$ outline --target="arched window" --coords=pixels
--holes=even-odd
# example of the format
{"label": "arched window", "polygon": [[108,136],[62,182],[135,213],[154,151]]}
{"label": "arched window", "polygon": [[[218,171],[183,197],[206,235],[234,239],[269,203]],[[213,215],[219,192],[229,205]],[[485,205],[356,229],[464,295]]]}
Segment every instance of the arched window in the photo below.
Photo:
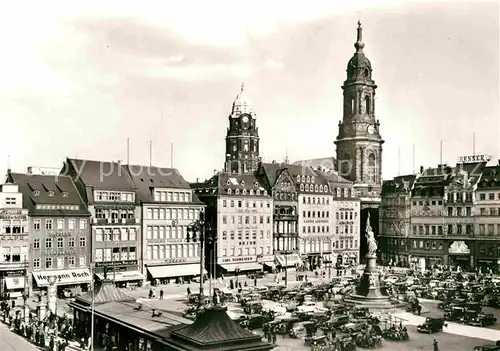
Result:
{"label": "arched window", "polygon": [[232,190],[231,189],[227,189],[227,194],[231,195],[232,194]]}
{"label": "arched window", "polygon": [[351,98],[351,113],[354,113],[355,109],[355,99],[353,98]]}
{"label": "arched window", "polygon": [[348,189],[346,187],[344,190],[344,197],[347,197],[345,198],[349,197],[348,193]]}
{"label": "arched window", "polygon": [[300,184],[300,191],[304,191],[304,184]]}
{"label": "arched window", "polygon": [[297,182],[300,182],[301,180],[301,178],[299,174],[297,177]]}
{"label": "arched window", "polygon": [[248,194],[247,193],[246,189],[243,189],[242,194],[244,195]]}
{"label": "arched window", "polygon": [[235,192],[236,195],[239,195],[239,189],[236,189]]}
{"label": "arched window", "polygon": [[311,183],[315,183],[315,178],[313,175],[311,178]]}
{"label": "arched window", "polygon": [[309,184],[306,184],[305,187],[305,191],[309,191]]}
{"label": "arched window", "polygon": [[320,185],[319,187],[319,191],[322,192],[323,192],[323,185]]}
{"label": "arched window", "polygon": [[368,173],[369,181],[374,182],[376,181],[376,159],[374,154],[372,153],[370,153],[368,157]]}
{"label": "arched window", "polygon": [[342,160],[340,160],[340,168],[341,172],[340,176],[343,177],[349,176],[351,172],[351,161],[349,153],[345,152],[343,156]]}
{"label": "arched window", "polygon": [[254,195],[254,191],[251,189],[249,192],[250,195]]}
{"label": "arched window", "polygon": [[260,194],[260,190],[256,190],[256,195],[259,196]]}
{"label": "arched window", "polygon": [[267,196],[267,190],[264,190],[263,194],[265,195],[263,196]]}
{"label": "arched window", "polygon": [[[317,192],[318,192],[318,187],[317,183],[314,187],[314,191]],[[312,185],[311,186],[312,188]]]}
{"label": "arched window", "polygon": [[329,189],[329,187],[325,185],[324,190],[325,193],[328,193]]}
{"label": "arched window", "polygon": [[302,175],[302,182],[303,182],[307,181],[305,179],[305,177],[306,176]]}
{"label": "arched window", "polygon": [[339,188],[336,189],[337,197],[341,197],[341,189]]}
{"label": "arched window", "polygon": [[365,98],[366,113],[369,114],[371,114],[371,101],[370,96],[366,95]]}
{"label": "arched window", "polygon": [[307,176],[307,183],[310,183],[311,179],[310,176]]}

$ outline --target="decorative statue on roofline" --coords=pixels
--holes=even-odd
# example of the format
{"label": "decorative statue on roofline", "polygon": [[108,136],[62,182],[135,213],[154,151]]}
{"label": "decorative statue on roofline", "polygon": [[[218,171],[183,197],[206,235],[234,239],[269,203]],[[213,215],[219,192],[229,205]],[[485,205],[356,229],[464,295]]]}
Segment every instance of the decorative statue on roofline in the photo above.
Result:
{"label": "decorative statue on roofline", "polygon": [[368,216],[366,228],[366,234],[365,234],[367,241],[368,251],[367,256],[371,256],[372,257],[376,256],[377,248],[378,247],[377,242],[375,239],[374,234],[372,228],[370,224],[370,214],[368,214]]}

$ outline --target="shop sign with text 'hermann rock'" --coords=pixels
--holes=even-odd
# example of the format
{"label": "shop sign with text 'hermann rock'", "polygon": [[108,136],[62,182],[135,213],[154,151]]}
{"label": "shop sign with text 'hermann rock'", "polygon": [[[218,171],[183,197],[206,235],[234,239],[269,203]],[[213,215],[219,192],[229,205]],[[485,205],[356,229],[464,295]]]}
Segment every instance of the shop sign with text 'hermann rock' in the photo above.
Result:
{"label": "shop sign with text 'hermann rock'", "polygon": [[62,270],[46,271],[32,272],[33,276],[37,283],[38,287],[47,286],[49,285],[49,280],[51,276],[56,277],[55,285],[66,285],[81,284],[91,282],[92,278],[89,269],[76,269],[72,270]]}

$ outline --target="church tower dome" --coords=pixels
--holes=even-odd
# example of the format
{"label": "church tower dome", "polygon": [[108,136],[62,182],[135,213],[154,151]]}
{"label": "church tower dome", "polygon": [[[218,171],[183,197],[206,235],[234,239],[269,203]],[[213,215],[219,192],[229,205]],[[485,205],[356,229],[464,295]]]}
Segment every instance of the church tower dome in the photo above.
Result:
{"label": "church tower dome", "polygon": [[242,83],[241,86],[240,92],[233,103],[232,110],[232,115],[246,113],[251,113],[252,111],[247,95],[245,92],[244,87],[244,83]]}
{"label": "church tower dome", "polygon": [[365,44],[363,40],[363,29],[360,22],[358,22],[357,33],[357,39],[354,45],[356,51],[349,60],[347,66],[347,76],[342,87],[343,93],[343,116],[339,124],[339,133],[336,140],[337,166],[340,175],[353,182],[356,189],[365,197],[377,197],[380,193],[382,178],[382,145],[384,141],[380,135],[379,122],[375,115],[375,97],[377,86],[372,77],[372,64],[363,51]]}

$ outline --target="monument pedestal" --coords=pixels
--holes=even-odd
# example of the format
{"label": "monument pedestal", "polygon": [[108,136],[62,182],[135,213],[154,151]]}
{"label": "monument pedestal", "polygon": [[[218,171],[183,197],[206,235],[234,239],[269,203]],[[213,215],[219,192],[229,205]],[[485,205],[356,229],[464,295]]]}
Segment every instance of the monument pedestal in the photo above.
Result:
{"label": "monument pedestal", "polygon": [[359,284],[356,290],[356,293],[352,294],[344,299],[345,302],[352,303],[357,307],[361,307],[368,308],[372,311],[398,309],[404,307],[406,304],[395,299],[388,295],[386,290],[381,283],[381,275],[377,268],[376,261],[376,257],[367,255],[367,263]]}

